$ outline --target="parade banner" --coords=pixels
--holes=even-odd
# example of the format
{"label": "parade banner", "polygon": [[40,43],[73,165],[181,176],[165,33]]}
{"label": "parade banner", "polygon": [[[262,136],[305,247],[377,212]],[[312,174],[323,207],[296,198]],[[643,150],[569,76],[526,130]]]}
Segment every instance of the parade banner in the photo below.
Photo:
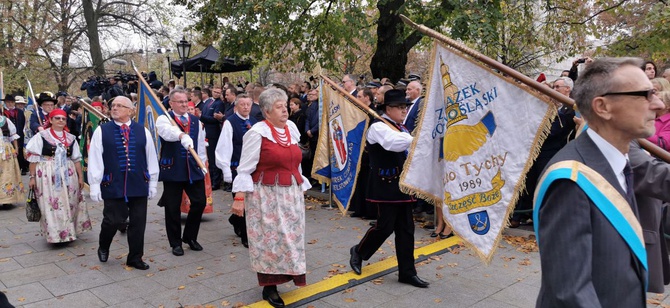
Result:
{"label": "parade banner", "polygon": [[456,233],[486,261],[490,260],[525,182],[525,175],[529,169],[550,129],[550,124],[556,113],[556,108],[542,95],[509,79],[452,49],[435,42],[427,89],[427,97],[420,115],[415,136],[400,181],[401,190],[428,200],[441,207],[446,220]]}
{"label": "parade banner", "polygon": [[137,122],[147,128],[151,134],[157,153],[160,149],[160,141],[157,130],[155,128],[155,124],[157,119],[160,115],[164,114],[163,110],[159,104],[162,104],[155,96],[152,89],[144,79],[140,77],[139,83],[138,104],[136,114]]}
{"label": "parade banner", "polygon": [[82,172],[85,184],[89,184],[87,176],[88,156],[90,144],[90,141],[95,130],[100,124],[101,119],[97,117],[94,113],[88,111],[87,109],[83,108],[82,119],[82,127],[81,132],[82,132],[79,146],[83,159],[81,160],[82,168]]}
{"label": "parade banner", "polygon": [[369,120],[367,114],[358,108],[344,97],[341,93],[329,86],[322,86],[320,92],[323,98],[323,109],[317,147],[314,159],[312,177],[330,184],[333,192],[333,199],[344,215],[348,209],[350,200],[356,188],[355,184],[359,171],[361,158],[366,140],[365,134]]}

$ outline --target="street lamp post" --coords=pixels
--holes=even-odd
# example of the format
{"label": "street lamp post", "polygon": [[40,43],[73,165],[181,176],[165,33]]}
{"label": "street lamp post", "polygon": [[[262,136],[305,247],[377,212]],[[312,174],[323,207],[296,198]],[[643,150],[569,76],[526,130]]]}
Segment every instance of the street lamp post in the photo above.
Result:
{"label": "street lamp post", "polygon": [[[171,78],[172,73],[171,70],[170,56],[169,54],[172,50],[168,48],[164,48],[160,47],[162,48],[158,48],[156,52],[159,54],[165,54],[167,58],[168,65],[170,74],[169,77]],[[161,81],[164,82],[164,66],[165,65],[161,64]]]}
{"label": "street lamp post", "polygon": [[182,40],[178,43],[177,44],[177,50],[181,59],[182,59],[182,66],[184,81],[184,85],[185,89],[187,87],[186,74],[186,65],[185,60],[189,57],[191,46],[191,44],[185,40],[185,36],[183,36]]}

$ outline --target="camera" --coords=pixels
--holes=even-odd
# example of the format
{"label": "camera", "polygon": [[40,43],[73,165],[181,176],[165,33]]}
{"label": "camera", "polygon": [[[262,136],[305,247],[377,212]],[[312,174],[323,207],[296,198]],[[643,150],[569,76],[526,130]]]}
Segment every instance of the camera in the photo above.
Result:
{"label": "camera", "polygon": [[581,58],[577,60],[576,63],[578,64],[585,63],[587,59],[588,58]]}

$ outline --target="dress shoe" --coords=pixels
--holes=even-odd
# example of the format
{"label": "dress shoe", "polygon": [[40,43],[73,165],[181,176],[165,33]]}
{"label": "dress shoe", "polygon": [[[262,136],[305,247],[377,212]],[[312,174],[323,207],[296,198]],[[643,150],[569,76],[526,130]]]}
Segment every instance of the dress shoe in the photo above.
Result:
{"label": "dress shoe", "polygon": [[140,260],[141,261],[128,262],[127,261],[126,266],[131,267],[133,267],[140,270],[146,270],[150,268],[150,266],[146,263]]}
{"label": "dress shoe", "polygon": [[510,219],[509,224],[509,228],[518,228],[520,225],[521,224],[519,220],[514,219]]}
{"label": "dress shoe", "polygon": [[370,220],[369,224],[371,227],[375,227],[377,225],[377,221],[375,220],[371,221]]}
{"label": "dress shoe", "polygon": [[356,246],[351,247],[350,252],[351,255],[350,260],[350,265],[352,269],[356,274],[361,275],[362,271],[361,269],[362,267],[362,259],[360,255],[357,251],[358,245],[354,245]]}
{"label": "dress shoe", "polygon": [[265,301],[266,299],[270,305],[277,308],[285,307],[284,301],[283,300],[279,295],[277,291],[276,286],[271,286],[273,287],[265,286],[262,293],[262,297]]}
{"label": "dress shoe", "polygon": [[429,284],[428,282],[424,281],[417,276],[410,276],[412,277],[402,278],[404,277],[399,278],[399,282],[412,285],[413,286],[421,288],[426,288],[430,285]]}
{"label": "dress shoe", "polygon": [[241,228],[235,223],[235,219],[234,215],[231,215],[228,220],[230,224],[234,227],[234,232],[237,236],[241,237]]}
{"label": "dress shoe", "polygon": [[439,235],[440,239],[446,239],[454,236],[454,234],[455,233],[451,232],[448,234],[440,233]]}
{"label": "dress shoe", "polygon": [[184,243],[188,244],[191,250],[195,251],[199,251],[203,250],[203,247],[195,240],[183,240]]}
{"label": "dress shoe", "polygon": [[98,257],[101,263],[102,262],[107,262],[109,255],[109,250],[102,250],[100,247],[97,251]]}
{"label": "dress shoe", "polygon": [[184,255],[184,251],[182,247],[183,246],[174,246],[176,247],[172,247],[172,254],[176,256],[180,256]]}

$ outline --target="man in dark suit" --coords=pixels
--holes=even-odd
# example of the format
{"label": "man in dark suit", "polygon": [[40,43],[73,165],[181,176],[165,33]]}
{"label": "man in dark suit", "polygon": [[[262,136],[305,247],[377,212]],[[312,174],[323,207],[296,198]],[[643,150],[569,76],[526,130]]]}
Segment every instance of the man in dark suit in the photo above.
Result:
{"label": "man in dark suit", "polygon": [[652,85],[642,70],[643,60],[636,58],[601,58],[590,64],[578,79],[572,93],[583,117],[590,127],[579,137],[559,151],[549,163],[538,185],[534,215],[542,269],[541,289],[536,303],[538,307],[646,307],[647,259],[637,203],[634,196],[632,172],[627,159],[630,142],[637,138],[648,137],[654,133],[655,111],[663,108]]}
{"label": "man in dark suit", "polygon": [[347,74],[343,76],[342,80],[342,84],[343,88],[353,96],[356,97],[357,93],[356,78],[353,74]]}
{"label": "man in dark suit", "polygon": [[30,118],[30,128],[33,134],[36,134],[40,131],[44,130],[45,125],[48,121],[47,118],[49,113],[54,110],[57,100],[51,92],[44,92],[39,94],[39,95],[36,99],[38,105],[37,110],[33,112]]}
{"label": "man in dark suit", "polygon": [[[215,162],[215,151],[221,131],[221,126],[224,119],[223,111],[223,107],[220,101],[214,100],[211,96],[211,90],[208,88],[204,88],[201,92],[203,97],[202,108],[202,112],[199,120],[204,124],[208,145],[207,150],[208,161]],[[222,180],[221,170],[214,163],[210,163],[209,169],[211,180],[212,190],[219,190]]]}
{"label": "man in dark suit", "polygon": [[418,115],[422,107],[423,101],[421,95],[422,89],[422,85],[417,81],[411,81],[408,85],[405,92],[407,96],[407,99],[413,104],[408,108],[410,108],[407,113],[407,117],[405,118],[403,123],[408,130],[412,133],[416,126],[418,119]]}
{"label": "man in dark suit", "polygon": [[670,164],[662,161],[651,156],[641,149],[636,140],[630,143],[629,159],[634,176],[634,183],[635,197],[637,202],[647,255],[649,279],[647,292],[656,293],[664,293],[664,285],[670,284],[670,262],[662,225],[663,209],[663,201],[670,202]]}
{"label": "man in dark suit", "polygon": [[16,107],[16,100],[14,96],[7,94],[3,100],[7,108],[4,111],[4,115],[9,118],[16,127],[16,133],[20,138],[16,140],[18,148],[17,149],[18,156],[17,157],[19,165],[20,166],[22,175],[24,175],[27,173],[28,163],[24,157],[23,149],[24,147],[24,129],[26,121],[24,112]]}

